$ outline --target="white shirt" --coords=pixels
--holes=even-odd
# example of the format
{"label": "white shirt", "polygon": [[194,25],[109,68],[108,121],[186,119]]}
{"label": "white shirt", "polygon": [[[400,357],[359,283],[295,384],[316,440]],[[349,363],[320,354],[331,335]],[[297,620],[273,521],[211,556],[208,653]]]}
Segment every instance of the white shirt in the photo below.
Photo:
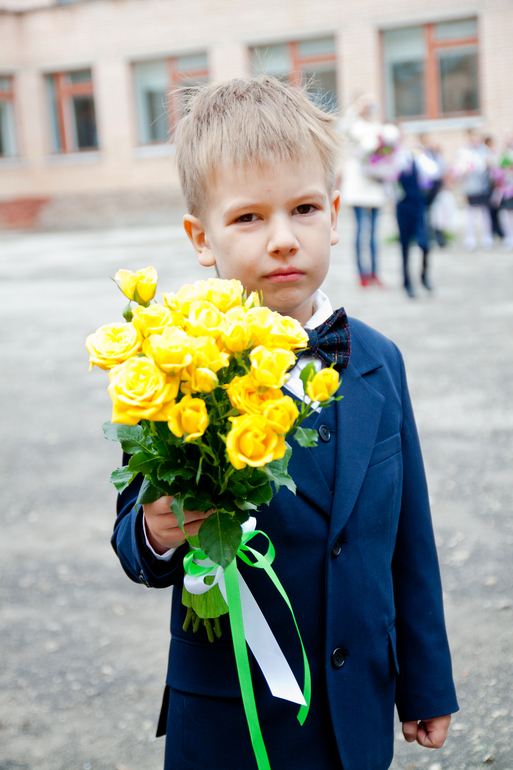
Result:
{"label": "white shirt", "polygon": [[[317,357],[305,355],[301,357],[291,371],[286,385],[286,389],[299,399],[304,400],[309,398],[304,393],[302,381],[300,379],[300,375],[303,368],[313,361],[316,371],[319,371],[327,366],[326,363]],[[325,293],[318,289],[313,298],[313,315],[305,325],[305,330],[310,330],[316,328],[327,320],[333,313],[331,302]],[[153,549],[148,540],[144,516],[143,517],[143,530],[147,546],[157,559],[165,561],[169,561],[177,548],[171,548],[163,554],[159,554]],[[318,408],[314,403],[314,408]]]}

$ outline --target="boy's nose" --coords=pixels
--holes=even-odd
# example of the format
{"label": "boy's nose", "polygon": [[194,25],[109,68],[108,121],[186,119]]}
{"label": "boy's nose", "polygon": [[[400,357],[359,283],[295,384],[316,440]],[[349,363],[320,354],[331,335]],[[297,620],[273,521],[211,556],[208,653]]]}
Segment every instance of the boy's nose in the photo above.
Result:
{"label": "boy's nose", "polygon": [[286,254],[295,253],[299,248],[299,242],[290,223],[284,218],[278,218],[272,225],[267,248],[269,254],[278,254],[282,255]]}

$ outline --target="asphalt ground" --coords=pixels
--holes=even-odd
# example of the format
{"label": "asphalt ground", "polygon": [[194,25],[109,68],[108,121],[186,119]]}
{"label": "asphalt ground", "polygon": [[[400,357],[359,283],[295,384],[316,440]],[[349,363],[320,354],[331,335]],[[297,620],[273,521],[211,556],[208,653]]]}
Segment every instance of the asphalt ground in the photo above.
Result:
{"label": "asphalt ground", "polygon": [[[165,291],[209,274],[197,264],[180,226],[55,233],[0,233],[1,466],[0,503],[0,770],[160,770],[163,759],[163,740],[154,737],[165,674],[169,635],[170,591],[152,591],[127,580],[108,542],[114,518],[115,492],[108,479],[120,460],[118,445],[103,440],[101,425],[110,416],[106,374],[96,369],[89,374],[84,338],[99,326],[119,319],[124,300],[109,278],[121,267],[136,269],[153,264],[160,275],[160,289]],[[398,724],[394,770],[474,770],[488,765],[497,770],[513,770],[513,518],[512,513],[513,255],[498,244],[491,250],[468,253],[456,244],[432,254],[433,291],[409,300],[400,287],[398,244],[386,241],[393,228],[391,221],[382,221],[381,273],[388,288],[362,289],[357,285],[351,244],[353,221],[344,215],[341,244],[333,249],[333,263],[325,287],[333,302],[392,338],[403,350],[425,458],[444,585],[446,613],[461,711],[454,717],[450,736],[443,750],[433,751],[404,743]],[[413,249],[413,275],[418,275],[419,250]]]}

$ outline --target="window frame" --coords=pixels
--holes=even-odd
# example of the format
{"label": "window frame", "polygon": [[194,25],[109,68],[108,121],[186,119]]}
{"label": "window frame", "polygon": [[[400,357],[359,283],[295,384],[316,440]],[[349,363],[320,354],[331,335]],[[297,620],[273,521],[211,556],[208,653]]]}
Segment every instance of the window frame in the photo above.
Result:
{"label": "window frame", "polygon": [[[173,140],[173,128],[182,116],[182,110],[178,90],[181,82],[186,79],[191,80],[198,78],[209,78],[208,51],[200,52],[186,52],[170,56],[150,57],[131,62],[135,121],[137,129],[137,139],[136,146],[140,148],[156,146],[164,146]],[[164,62],[167,76],[167,103],[167,115],[166,113],[168,135],[169,139],[164,141],[156,140],[143,142],[141,138],[141,128],[138,107],[137,81],[136,70],[137,65],[153,62]],[[189,70],[182,70],[177,66],[179,58],[203,54],[207,60],[206,67]]]}
{"label": "window frame", "polygon": [[[83,66],[78,68],[62,71],[45,73],[47,96],[50,112],[54,109],[50,99],[50,87],[48,81],[50,77],[54,78],[56,113],[56,120],[60,137],[61,149],[51,149],[51,154],[57,156],[81,153],[99,152],[99,141],[95,147],[81,148],[75,145],[74,138],[69,128],[69,121],[66,117],[66,110],[71,116],[71,101],[74,97],[91,96],[93,100],[95,111],[95,127],[98,136],[98,128],[96,116],[96,105],[94,95],[94,80],[92,67]],[[91,79],[87,81],[72,83],[67,80],[70,74],[87,70],[91,71]],[[68,106],[64,105],[68,100]]]}
{"label": "window frame", "polygon": [[[276,41],[249,46],[248,51],[251,71],[255,74],[255,59],[254,52],[258,49],[270,48],[276,45],[285,45],[292,66],[290,71],[287,75],[287,81],[290,85],[299,86],[303,85],[303,74],[306,69],[319,64],[333,64],[333,68],[335,72],[336,80],[338,81],[338,62],[336,47],[336,35],[325,35],[278,42]],[[300,47],[301,43],[319,40],[324,40],[333,37],[335,49],[333,53],[304,56],[300,55]],[[338,82],[337,82],[336,96],[338,101],[339,95]]]}
{"label": "window frame", "polygon": [[[405,29],[409,27],[422,27],[426,49],[426,54],[423,60],[424,70],[424,113],[417,116],[386,115],[387,120],[403,122],[425,120],[448,120],[469,117],[481,116],[482,112],[481,103],[481,84],[479,59],[479,17],[461,17],[435,21],[424,24],[406,25],[402,27],[392,27],[380,30],[380,39],[382,70],[382,84],[383,104],[387,104],[387,77],[385,57],[385,32],[395,29]],[[443,113],[441,95],[442,91],[439,64],[439,52],[448,49],[454,49],[475,46],[477,63],[477,93],[479,105],[477,109],[454,113]],[[477,29],[476,35],[471,37],[436,40],[436,25],[448,22],[466,21],[475,18]]]}
{"label": "window frame", "polygon": [[17,128],[16,103],[15,97],[14,76],[10,73],[5,74],[0,71],[0,79],[5,79],[9,81],[9,88],[6,90],[0,90],[0,101],[4,101],[10,103],[11,107],[14,138],[14,149],[15,151],[13,155],[0,154],[0,158],[2,161],[21,157],[20,150],[20,145]]}

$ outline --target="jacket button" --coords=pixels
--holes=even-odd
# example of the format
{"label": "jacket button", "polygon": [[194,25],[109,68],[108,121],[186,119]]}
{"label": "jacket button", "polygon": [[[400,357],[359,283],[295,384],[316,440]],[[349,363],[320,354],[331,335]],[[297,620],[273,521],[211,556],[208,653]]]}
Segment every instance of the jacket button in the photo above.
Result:
{"label": "jacket button", "polygon": [[345,663],[346,659],[346,652],[341,648],[335,648],[331,655],[331,661],[332,665],[335,669],[339,669],[343,667]]}
{"label": "jacket button", "polygon": [[332,552],[331,552],[333,557],[338,557],[340,554],[342,550],[342,546],[339,540],[336,540],[332,548]]}
{"label": "jacket button", "polygon": [[319,428],[318,432],[320,437],[322,441],[326,443],[330,441],[331,435],[331,433],[329,429],[326,425],[321,425]]}

